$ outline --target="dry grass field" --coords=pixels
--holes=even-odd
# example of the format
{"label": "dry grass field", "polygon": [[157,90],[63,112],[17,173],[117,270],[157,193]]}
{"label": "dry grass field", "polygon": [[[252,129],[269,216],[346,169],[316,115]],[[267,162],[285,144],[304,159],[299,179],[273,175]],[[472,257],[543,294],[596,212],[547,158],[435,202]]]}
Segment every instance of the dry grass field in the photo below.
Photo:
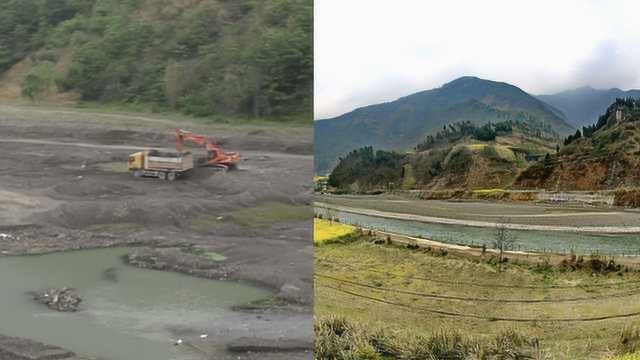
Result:
{"label": "dry grass field", "polygon": [[[636,329],[640,324],[640,273],[634,270],[594,274],[590,271],[563,272],[551,261],[551,265],[508,262],[500,273],[489,253],[483,258],[470,258],[420,249],[412,251],[400,246],[372,244],[369,238],[361,238],[352,242],[330,243],[317,246],[315,254],[315,305],[316,327],[336,317],[373,331],[379,329],[393,336],[397,343],[420,337],[432,337],[436,334],[452,334],[475,344],[492,343],[506,333],[524,339],[521,350],[535,357],[554,359],[601,359],[633,353],[640,338]],[[378,351],[371,359],[397,358],[401,356],[386,357]],[[536,344],[536,351],[529,350],[530,344]],[[411,358],[405,350],[403,358]],[[620,359],[633,359],[627,356]]]}

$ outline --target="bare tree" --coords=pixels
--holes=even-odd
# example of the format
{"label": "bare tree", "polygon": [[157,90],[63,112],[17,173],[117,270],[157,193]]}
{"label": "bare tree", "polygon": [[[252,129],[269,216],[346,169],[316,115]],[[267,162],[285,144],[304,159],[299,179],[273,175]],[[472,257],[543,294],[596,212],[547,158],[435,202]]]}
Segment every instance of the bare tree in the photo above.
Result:
{"label": "bare tree", "polygon": [[498,271],[501,272],[504,255],[503,257],[505,251],[509,250],[513,247],[515,240],[515,236],[509,227],[505,223],[505,221],[502,221],[496,225],[496,228],[494,240],[494,246],[499,252],[498,267]]}

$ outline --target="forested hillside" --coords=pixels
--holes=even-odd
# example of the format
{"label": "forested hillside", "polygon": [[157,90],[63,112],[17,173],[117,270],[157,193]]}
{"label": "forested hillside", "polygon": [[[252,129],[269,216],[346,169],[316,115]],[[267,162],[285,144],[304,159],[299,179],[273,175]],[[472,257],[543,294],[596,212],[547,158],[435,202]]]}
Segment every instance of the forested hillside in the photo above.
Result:
{"label": "forested hillside", "polygon": [[0,0],[0,75],[18,67],[23,70],[19,79],[22,96],[37,101],[53,93],[74,93],[79,100],[127,104],[151,104],[153,108],[179,110],[189,115],[204,116],[216,114],[230,114],[251,117],[304,118],[311,122],[312,76],[312,0]]}
{"label": "forested hillside", "polygon": [[508,120],[501,122],[476,125],[468,121],[449,123],[434,135],[430,134],[409,153],[400,153],[374,149],[369,146],[352,151],[340,161],[328,178],[330,185],[343,191],[358,192],[374,191],[391,187],[405,189],[437,190],[446,189],[476,189],[505,188],[512,184],[520,172],[526,169],[529,164],[549,157],[559,149],[556,138],[545,137],[538,131],[532,130],[527,123]]}

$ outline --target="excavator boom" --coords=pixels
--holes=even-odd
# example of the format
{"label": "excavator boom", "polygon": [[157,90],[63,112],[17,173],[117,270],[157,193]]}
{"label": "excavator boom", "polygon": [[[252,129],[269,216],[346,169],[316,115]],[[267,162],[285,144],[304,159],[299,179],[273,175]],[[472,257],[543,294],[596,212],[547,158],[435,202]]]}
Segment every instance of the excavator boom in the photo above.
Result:
{"label": "excavator boom", "polygon": [[184,142],[187,141],[197,144],[197,145],[205,147],[207,154],[205,161],[204,166],[208,166],[228,168],[235,168],[240,160],[240,154],[236,152],[224,152],[215,142],[208,138],[182,129],[176,129],[176,150],[179,152],[183,152],[184,148]]}

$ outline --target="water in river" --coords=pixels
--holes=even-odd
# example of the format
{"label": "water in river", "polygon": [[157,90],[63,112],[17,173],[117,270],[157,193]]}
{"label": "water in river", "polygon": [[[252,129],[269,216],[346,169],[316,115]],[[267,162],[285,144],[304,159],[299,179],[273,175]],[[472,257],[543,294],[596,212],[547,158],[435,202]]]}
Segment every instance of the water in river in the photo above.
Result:
{"label": "water in river", "polygon": [[[516,239],[513,250],[544,252],[569,253],[573,250],[576,254],[585,255],[596,253],[608,255],[640,256],[640,234],[612,235],[584,234],[568,232],[551,231],[513,230]],[[354,224],[367,228],[372,228],[412,236],[421,236],[446,243],[472,245],[480,246],[484,244],[491,245],[495,236],[495,229],[490,227],[476,227],[391,219],[331,210],[331,216],[338,217],[343,223]],[[317,207],[314,212],[327,216],[329,212],[324,208]]]}
{"label": "water in river", "polygon": [[[188,351],[187,347],[174,346],[168,328],[187,328],[197,330],[215,323],[217,319],[228,318],[230,306],[270,297],[268,290],[232,282],[207,280],[173,273],[139,269],[123,264],[120,258],[130,250],[123,248],[89,250],[34,256],[0,258],[0,334],[27,338],[64,348],[86,356],[109,360],[155,360],[188,359],[193,356],[193,351]],[[27,292],[49,287],[75,287],[83,300],[82,311],[74,313],[61,313],[50,310],[45,306],[32,301]],[[109,276],[105,276],[106,269],[113,269],[108,272]]]}

